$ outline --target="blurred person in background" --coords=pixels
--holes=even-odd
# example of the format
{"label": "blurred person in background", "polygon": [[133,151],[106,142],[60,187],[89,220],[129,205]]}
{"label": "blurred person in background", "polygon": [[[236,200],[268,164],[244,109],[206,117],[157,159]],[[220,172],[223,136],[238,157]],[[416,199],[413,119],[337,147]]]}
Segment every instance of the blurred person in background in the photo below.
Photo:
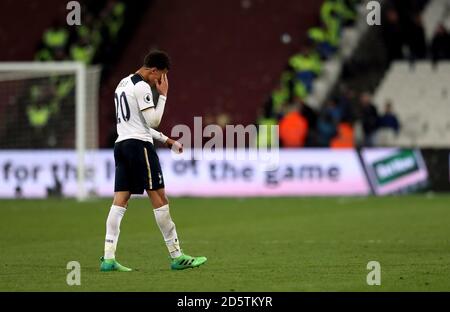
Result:
{"label": "blurred person in background", "polygon": [[321,20],[324,25],[328,35],[330,43],[336,47],[339,43],[340,38],[340,34],[343,25],[349,25],[356,17],[356,13],[352,10],[353,4],[347,6],[353,1],[335,0],[327,0],[323,2],[320,10],[320,14]]}
{"label": "blurred person in background", "polygon": [[355,120],[356,111],[355,113],[356,103],[355,96],[355,91],[348,87],[344,85],[340,85],[340,91],[336,99],[337,104],[341,112],[342,120],[347,120],[351,122]]}
{"label": "blurred person in background", "polygon": [[318,115],[316,111],[303,100],[298,97],[294,97],[294,102],[297,106],[298,104],[300,114],[305,118],[308,124],[308,131],[305,143],[305,146],[315,146],[317,145],[316,140],[317,142],[317,125]]}
{"label": "blurred person in background", "polygon": [[263,107],[259,110],[258,115],[258,119],[257,117],[256,124],[264,127],[258,128],[256,143],[256,147],[271,147],[273,142],[272,142],[274,138],[271,136],[273,135],[272,126],[277,126],[278,122],[277,118],[274,117],[272,95],[266,101]]}
{"label": "blurred person in background", "polygon": [[331,148],[350,148],[354,147],[354,131],[353,126],[351,120],[347,119],[347,117],[343,117],[343,118],[339,123],[337,127],[337,135],[331,140],[330,145]]}
{"label": "blurred person in background", "polygon": [[337,104],[336,100],[333,98],[331,98],[326,101],[324,109],[325,111],[329,112],[335,124],[338,124],[342,117],[342,113],[340,109]]}
{"label": "blurred person in background", "polygon": [[364,146],[368,147],[372,147],[374,142],[374,136],[378,127],[379,116],[376,108],[371,101],[371,97],[369,93],[365,92],[365,93],[361,94],[360,98],[361,118],[363,128],[364,138]]}
{"label": "blurred person in background", "polygon": [[388,58],[389,62],[399,59],[403,59],[403,50],[402,52],[403,43],[402,28],[397,11],[393,7],[389,7],[383,17],[384,21],[382,21],[382,33],[386,48],[387,48]]}
{"label": "blurred person in background", "polygon": [[302,116],[299,111],[299,107],[296,105],[290,105],[287,109],[286,113],[279,122],[279,133],[281,145],[282,147],[293,148],[304,147],[306,139],[308,132],[308,123],[305,117]]}
{"label": "blurred person in background", "polygon": [[392,106],[393,106],[391,101],[389,99],[385,104],[385,108],[384,113],[380,118],[379,123],[379,127],[382,128],[386,128],[391,129],[397,134],[399,133],[400,129],[400,124],[396,115],[393,111]]}
{"label": "blurred person in background", "polygon": [[441,22],[437,27],[432,40],[431,45],[431,54],[433,62],[436,62],[440,60],[450,59],[450,35],[444,25]]}
{"label": "blurred person in background", "polygon": [[317,124],[317,118],[318,120],[317,112],[310,106],[304,101],[298,98],[295,98],[293,102],[298,103],[301,115],[308,121],[308,124],[310,128],[316,128]]}
{"label": "blurred person in background", "polygon": [[404,26],[405,35],[407,44],[408,44],[410,56],[409,56],[411,60],[418,60],[426,58],[427,54],[427,48],[425,36],[425,31],[423,26],[422,19],[420,14],[416,14],[412,16]]}
{"label": "blurred person in background", "polygon": [[298,80],[302,82],[306,89],[308,93],[312,92],[313,85],[313,81],[320,73],[322,69],[322,62],[318,53],[310,47],[306,46],[302,48],[301,52],[292,56],[289,60],[289,64],[295,72],[295,76]]}
{"label": "blurred person in background", "polygon": [[49,28],[43,34],[39,49],[35,56],[36,60],[44,61],[57,60],[63,60],[66,58],[67,52],[66,50],[69,39],[69,31],[64,27],[60,27],[60,22],[55,20]]}
{"label": "blurred person in background", "polygon": [[287,87],[283,81],[280,81],[278,85],[276,87],[272,92],[271,96],[265,104],[266,108],[266,116],[272,116],[270,115],[276,116],[280,114],[285,103],[289,100],[290,94],[288,86]]}
{"label": "blurred person in background", "polygon": [[330,142],[337,132],[336,124],[330,112],[326,110],[323,110],[319,117],[317,126],[318,136],[318,140],[317,142],[319,146],[324,147],[328,147],[330,146]]}

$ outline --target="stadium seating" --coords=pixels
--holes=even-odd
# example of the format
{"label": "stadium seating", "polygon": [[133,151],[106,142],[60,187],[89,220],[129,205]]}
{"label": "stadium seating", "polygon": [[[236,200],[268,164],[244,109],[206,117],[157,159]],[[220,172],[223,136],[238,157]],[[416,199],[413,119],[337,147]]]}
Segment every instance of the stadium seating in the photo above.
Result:
{"label": "stadium seating", "polygon": [[428,42],[430,42],[433,36],[435,30],[437,26],[440,22],[444,21],[444,23],[448,28],[450,25],[450,0],[433,0],[429,2],[429,3],[423,13],[423,25],[424,23],[426,37]]}
{"label": "stadium seating", "polygon": [[434,67],[430,61],[423,61],[412,64],[405,61],[398,61],[392,63],[383,80],[376,91],[374,101],[380,111],[383,110],[386,101],[391,99],[403,129],[398,136],[380,133],[378,144],[389,146],[399,146],[408,147],[412,146],[429,147],[446,147],[450,141],[450,88],[449,84],[450,78],[450,62],[440,62]]}
{"label": "stadium seating", "polygon": [[[271,88],[275,86],[289,56],[305,42],[307,29],[314,25],[322,1],[303,0],[299,6],[296,0],[284,0],[282,6],[276,0],[262,1],[194,1],[187,7],[185,1],[173,0],[171,1],[157,1],[146,10],[142,19],[147,22],[138,25],[130,38],[130,42],[122,50],[123,54],[115,65],[113,70],[104,81],[100,95],[100,146],[106,146],[107,134],[113,126],[114,107],[111,103],[115,86],[121,78],[137,68],[148,49],[154,47],[162,48],[170,54],[173,61],[173,68],[169,75],[170,84],[169,101],[160,130],[170,133],[170,129],[177,124],[193,125],[193,116],[205,116],[208,112],[225,111],[230,114],[231,123],[246,124],[254,122],[258,111]],[[279,38],[287,32],[293,40],[290,44],[283,44]],[[264,24],[270,26],[261,31]]]}
{"label": "stadium seating", "polygon": [[362,5],[357,7],[357,17],[355,23],[342,29],[341,40],[339,46],[339,53],[330,59],[324,62],[323,71],[320,76],[315,79],[312,93],[308,97],[306,101],[313,107],[320,109],[326,99],[330,94],[338,79],[341,73],[344,62],[352,56],[356,49],[361,39],[364,35],[368,28],[365,18],[364,10],[364,6]]}

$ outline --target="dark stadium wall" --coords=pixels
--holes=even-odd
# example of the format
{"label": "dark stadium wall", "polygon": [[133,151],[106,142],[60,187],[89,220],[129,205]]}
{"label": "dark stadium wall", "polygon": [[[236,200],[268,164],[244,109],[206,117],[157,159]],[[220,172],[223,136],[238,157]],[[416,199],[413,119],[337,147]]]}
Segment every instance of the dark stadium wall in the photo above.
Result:
{"label": "dark stadium wall", "polygon": [[[100,94],[100,130],[101,146],[108,147],[108,136],[114,125],[114,114],[113,95],[115,87],[122,77],[126,76],[139,67],[146,52],[151,48],[159,48],[168,51],[172,58],[173,67],[169,75],[169,97],[164,117],[160,129],[169,134],[172,127],[177,124],[185,124],[192,126],[194,116],[203,116],[224,111],[231,116],[230,123],[239,124],[246,124],[254,122],[258,112],[264,101],[277,82],[289,56],[298,51],[300,45],[306,41],[306,31],[312,25],[317,23],[319,10],[322,1],[310,0],[233,0],[219,1],[199,0],[186,2],[181,0],[156,0],[148,8],[141,22],[127,45],[122,47],[121,55],[111,74],[105,77]],[[281,42],[280,38],[283,33],[289,33],[293,41],[287,45]]]}
{"label": "dark stadium wall", "polygon": [[66,7],[67,1],[55,0],[34,1],[24,0],[2,0],[0,3],[0,12],[3,12],[0,26],[0,61],[29,61],[34,59],[35,52],[45,30],[57,20],[61,25],[65,21],[67,12]]}

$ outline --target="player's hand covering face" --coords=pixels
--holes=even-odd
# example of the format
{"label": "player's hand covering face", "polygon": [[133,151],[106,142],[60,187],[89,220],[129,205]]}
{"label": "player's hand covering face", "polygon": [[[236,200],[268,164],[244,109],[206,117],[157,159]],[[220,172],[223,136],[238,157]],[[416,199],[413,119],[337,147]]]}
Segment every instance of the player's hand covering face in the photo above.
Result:
{"label": "player's hand covering face", "polygon": [[162,73],[160,80],[156,79],[155,83],[159,94],[165,96],[167,96],[168,88],[168,82],[167,73]]}

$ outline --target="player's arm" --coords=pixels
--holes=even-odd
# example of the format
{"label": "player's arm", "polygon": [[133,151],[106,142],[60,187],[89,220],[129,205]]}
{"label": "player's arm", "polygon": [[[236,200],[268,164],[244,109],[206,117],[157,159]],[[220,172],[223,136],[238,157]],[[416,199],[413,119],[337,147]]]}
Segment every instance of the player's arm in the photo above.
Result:
{"label": "player's arm", "polygon": [[163,133],[151,128],[150,129],[150,133],[151,131],[152,138],[164,144],[169,148],[173,150],[176,153],[182,153],[183,151],[183,145],[177,141],[170,138],[163,134]]}
{"label": "player's arm", "polygon": [[148,126],[152,128],[155,128],[159,126],[164,110],[167,97],[168,84],[166,75],[162,75],[161,82],[157,83],[157,89],[160,94],[157,105],[154,105],[153,100],[151,89],[149,85],[144,82],[140,82],[136,84],[135,89],[135,94],[139,107]]}
{"label": "player's arm", "polygon": [[166,144],[166,143],[169,138],[161,132],[158,131],[152,128],[150,128],[150,132],[153,139],[158,141],[164,144]]}
{"label": "player's arm", "polygon": [[[148,105],[141,108],[141,111],[145,120],[149,127],[154,128],[154,127],[158,127],[161,121],[165,106],[166,101],[166,97],[162,95],[160,95],[156,107],[155,106],[152,99],[150,99],[152,105],[148,104]],[[147,99],[152,97],[151,92],[150,95],[146,95]]]}

